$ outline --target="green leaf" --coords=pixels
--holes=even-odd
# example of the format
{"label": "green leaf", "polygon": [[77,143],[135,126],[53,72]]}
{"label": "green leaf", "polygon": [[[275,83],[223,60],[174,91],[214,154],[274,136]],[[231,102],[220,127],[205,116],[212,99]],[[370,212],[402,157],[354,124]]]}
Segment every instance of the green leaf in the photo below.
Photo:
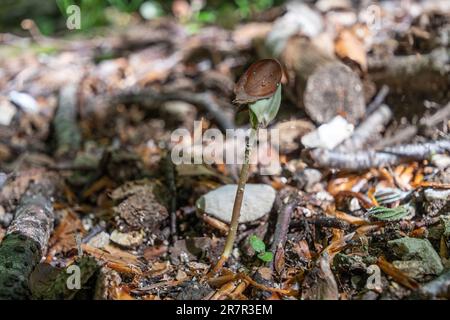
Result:
{"label": "green leaf", "polygon": [[216,20],[216,15],[214,12],[210,11],[202,11],[198,13],[197,19],[199,22],[206,23],[214,23]]}
{"label": "green leaf", "polygon": [[[269,98],[259,100],[249,105],[250,111],[251,109],[250,117],[252,117],[252,112],[257,119],[259,123],[266,127],[276,116],[278,112],[281,102],[281,83],[277,89],[273,96]],[[252,120],[252,127],[254,119],[250,119]]]}
{"label": "green leaf", "polygon": [[404,206],[400,206],[395,208],[389,208],[381,206],[377,206],[379,207],[373,207],[369,209],[368,213],[373,217],[379,220],[388,221],[394,221],[399,220],[408,215],[408,211]]}
{"label": "green leaf", "polygon": [[251,235],[249,239],[249,242],[253,249],[258,253],[264,253],[266,247],[264,243],[260,238],[255,235]]}
{"label": "green leaf", "polygon": [[259,122],[257,117],[255,113],[250,109],[249,110],[249,114],[251,127],[256,130],[258,127]]}
{"label": "green leaf", "polygon": [[273,260],[273,256],[272,252],[266,251],[268,252],[263,252],[259,254],[258,253],[258,258],[265,262],[269,262]]}

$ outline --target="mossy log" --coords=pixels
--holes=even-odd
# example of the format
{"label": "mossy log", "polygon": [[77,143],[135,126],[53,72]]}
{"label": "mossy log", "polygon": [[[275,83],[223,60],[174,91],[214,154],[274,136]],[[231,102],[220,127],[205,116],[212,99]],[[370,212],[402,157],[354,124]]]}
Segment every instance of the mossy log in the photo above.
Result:
{"label": "mossy log", "polygon": [[41,258],[46,251],[49,237],[53,228],[54,218],[52,199],[55,190],[53,181],[50,179],[44,179],[41,181],[31,183],[26,191],[22,196],[19,204],[16,209],[14,219],[8,229],[5,237],[0,245],[0,299],[24,299],[29,298],[30,294],[29,287],[29,277],[34,268],[39,262]]}
{"label": "mossy log", "polygon": [[[36,286],[32,286],[31,290],[32,294],[32,299],[41,300],[59,300],[63,299],[66,300],[73,299],[77,292],[83,288],[83,287],[96,272],[99,268],[97,261],[93,258],[88,256],[84,256],[79,258],[71,265],[66,268],[59,270],[54,276],[47,280],[45,284]],[[71,282],[70,278],[79,275],[79,281],[80,287],[72,287],[67,284]],[[79,267],[79,274],[69,268],[74,266]]]}

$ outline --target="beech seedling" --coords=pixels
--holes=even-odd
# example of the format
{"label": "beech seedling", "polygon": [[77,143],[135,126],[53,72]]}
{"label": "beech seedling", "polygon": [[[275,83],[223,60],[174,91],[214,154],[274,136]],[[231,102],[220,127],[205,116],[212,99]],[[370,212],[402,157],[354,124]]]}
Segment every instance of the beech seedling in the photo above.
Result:
{"label": "beech seedling", "polygon": [[[248,107],[251,128],[249,137],[247,138],[244,159],[244,163],[241,169],[232,214],[229,231],[227,237],[224,250],[219,260],[213,269],[214,273],[219,272],[231,254],[236,236],[245,187],[248,177],[251,148],[257,136],[257,129],[264,128],[277,116],[281,101],[281,88],[282,68],[278,61],[271,59],[263,59],[252,64],[241,77],[235,86],[234,91],[236,97],[234,103],[240,105],[247,105]],[[270,257],[264,252],[262,256],[267,260]]]}

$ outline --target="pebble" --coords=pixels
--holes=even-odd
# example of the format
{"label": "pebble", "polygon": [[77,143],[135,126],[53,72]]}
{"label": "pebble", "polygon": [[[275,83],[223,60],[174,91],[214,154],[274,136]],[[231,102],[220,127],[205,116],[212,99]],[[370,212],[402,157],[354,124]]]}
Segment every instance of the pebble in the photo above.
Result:
{"label": "pebble", "polygon": [[92,246],[100,249],[105,247],[105,246],[109,245],[110,241],[110,235],[107,233],[103,231],[95,236],[93,238],[89,240],[88,244]]}
{"label": "pebble", "polygon": [[11,91],[9,94],[9,99],[10,101],[18,106],[24,111],[28,113],[37,114],[39,111],[39,106],[37,102],[34,97],[27,93],[24,93],[15,91]]}
{"label": "pebble", "polygon": [[427,189],[424,191],[425,199],[431,202],[437,200],[450,200],[450,190],[431,189]]}
{"label": "pebble", "polygon": [[392,251],[400,260],[393,261],[393,265],[415,279],[420,279],[427,275],[439,275],[443,270],[443,265],[439,256],[434,249],[429,240],[405,237],[398,239],[389,241],[388,246]]}
{"label": "pebble", "polygon": [[[276,192],[271,186],[263,184],[247,184],[245,188],[243,202],[239,222],[244,223],[254,221],[259,219],[271,211],[276,196]],[[229,184],[221,187],[212,191],[199,198],[196,205],[198,210],[225,222],[229,223],[231,220],[233,206],[237,188],[237,184]]]}
{"label": "pebble", "polygon": [[354,128],[354,126],[341,116],[339,114],[327,123],[323,124],[313,131],[303,136],[301,140],[302,144],[306,147],[311,148],[323,148],[329,150],[331,150],[337,146],[352,135]]}
{"label": "pebble", "polygon": [[436,154],[431,157],[431,163],[438,168],[442,170],[447,168],[450,167],[450,156],[442,154]]}
{"label": "pebble", "polygon": [[144,236],[143,232],[133,231],[128,233],[124,233],[117,231],[119,230],[115,230],[111,233],[110,240],[113,242],[124,247],[129,248],[135,247],[138,246],[143,243],[144,237]]}
{"label": "pebble", "polygon": [[11,122],[15,115],[16,115],[17,111],[16,107],[10,102],[7,100],[0,100],[0,125],[9,126]]}

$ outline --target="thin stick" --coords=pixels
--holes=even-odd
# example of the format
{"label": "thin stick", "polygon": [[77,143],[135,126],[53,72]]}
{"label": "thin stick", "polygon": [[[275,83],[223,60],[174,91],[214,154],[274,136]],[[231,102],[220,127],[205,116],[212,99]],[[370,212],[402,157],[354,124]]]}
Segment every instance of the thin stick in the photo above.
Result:
{"label": "thin stick", "polygon": [[[292,213],[297,205],[298,204],[298,200],[294,191],[290,189],[281,200],[282,205],[279,211],[277,219],[277,223],[275,228],[272,246],[271,245],[271,250],[274,255],[275,256],[280,248],[283,249],[286,242],[292,215]],[[272,260],[270,263],[270,267],[273,271],[274,266],[274,262]],[[282,202],[287,201],[286,205]]]}
{"label": "thin stick", "polygon": [[251,129],[250,136],[246,143],[244,162],[241,170],[236,194],[233,208],[232,217],[230,224],[230,229],[226,241],[224,250],[220,258],[215,266],[212,271],[214,273],[218,273],[222,269],[223,265],[228,259],[232,251],[237,232],[241,209],[244,195],[245,187],[248,177],[249,168],[250,166],[249,162],[250,157],[253,138],[256,136],[256,129]]}

